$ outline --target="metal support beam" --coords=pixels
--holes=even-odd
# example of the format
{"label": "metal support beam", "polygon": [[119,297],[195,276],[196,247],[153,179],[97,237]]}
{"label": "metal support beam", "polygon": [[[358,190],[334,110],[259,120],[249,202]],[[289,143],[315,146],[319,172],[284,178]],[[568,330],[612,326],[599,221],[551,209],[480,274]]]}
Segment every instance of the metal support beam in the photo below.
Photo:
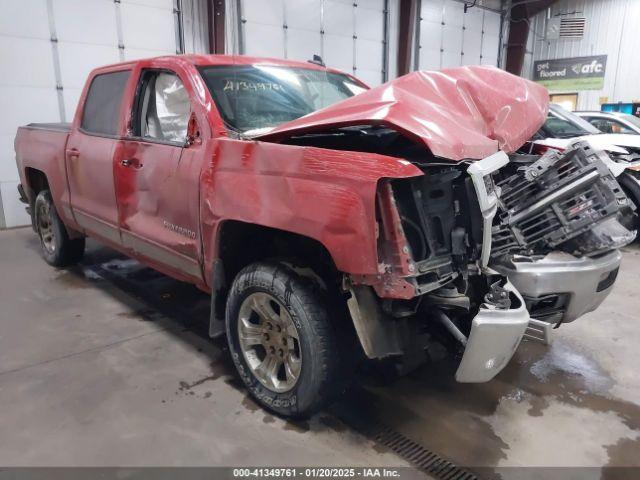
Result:
{"label": "metal support beam", "polygon": [[406,74],[410,72],[412,68],[412,50],[415,29],[417,24],[419,14],[418,10],[419,0],[400,0],[399,4],[400,8],[399,15],[398,61],[398,76]]}
{"label": "metal support beam", "polygon": [[552,5],[557,0],[514,0],[510,8],[510,21],[506,55],[505,70],[516,75],[520,75],[523,66],[530,26],[530,18]]}
{"label": "metal support beam", "polygon": [[225,54],[225,0],[207,0],[207,13],[209,37],[209,52],[215,54]]}

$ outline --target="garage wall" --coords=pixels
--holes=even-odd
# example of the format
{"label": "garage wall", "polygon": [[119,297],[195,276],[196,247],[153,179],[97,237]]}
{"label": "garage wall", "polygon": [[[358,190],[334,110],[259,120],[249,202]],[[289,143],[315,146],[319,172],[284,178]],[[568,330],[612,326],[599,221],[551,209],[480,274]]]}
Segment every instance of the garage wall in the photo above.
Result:
{"label": "garage wall", "polygon": [[[48,122],[71,121],[85,80],[90,70],[98,66],[126,60],[176,53],[180,41],[176,34],[177,15],[174,11],[174,0],[19,0],[0,0],[0,63],[2,70],[0,77],[0,104],[3,108],[0,124],[0,228],[24,225],[30,221],[17,195],[18,175],[13,147],[13,142],[17,127],[32,122]],[[206,34],[202,35],[202,28],[206,28],[206,13],[203,0],[182,0],[185,25],[183,39],[187,52],[206,52]]]}
{"label": "garage wall", "polygon": [[419,27],[418,43],[415,70],[438,70],[444,68],[480,64],[497,66],[500,43],[500,35],[501,21],[500,13],[489,8],[482,8],[484,2],[478,2],[476,6],[464,13],[464,3],[453,0],[422,0]]}
{"label": "garage wall", "polygon": [[307,61],[315,54],[320,55],[328,66],[352,73],[371,86],[380,85],[389,74],[384,69],[386,52],[385,35],[385,17],[391,8],[385,8],[388,3],[395,5],[398,1],[372,0],[240,0],[241,27],[239,52],[247,55],[273,57]]}
{"label": "garage wall", "polygon": [[[608,102],[632,102],[640,100],[640,90],[637,79],[640,75],[640,64],[637,60],[637,32],[640,21],[640,0],[562,0],[551,6],[551,16],[561,15],[586,17],[584,37],[577,39],[545,40],[546,11],[534,17],[530,25],[528,50],[522,74],[526,78],[532,78],[533,62],[537,60],[554,59],[607,54],[607,61],[604,86],[602,90],[579,91],[577,108],[581,110],[600,110],[599,97],[608,97]],[[574,90],[556,93],[576,93]]]}

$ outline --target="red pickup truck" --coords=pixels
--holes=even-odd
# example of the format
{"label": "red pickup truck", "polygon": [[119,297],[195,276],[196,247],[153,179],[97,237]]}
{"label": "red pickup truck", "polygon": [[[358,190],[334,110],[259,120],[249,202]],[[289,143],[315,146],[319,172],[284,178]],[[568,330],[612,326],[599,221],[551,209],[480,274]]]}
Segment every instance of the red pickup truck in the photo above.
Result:
{"label": "red pickup truck", "polygon": [[123,63],[94,70],[88,78],[72,124],[32,124],[19,128],[14,147],[22,185],[19,189],[40,238],[45,261],[59,268],[81,260],[86,235],[211,294],[210,335],[226,334],[234,364],[251,394],[263,405],[282,415],[306,416],[335,398],[353,366],[360,358],[389,359],[405,366],[423,362],[436,345],[444,345],[461,360],[455,378],[463,383],[489,381],[507,364],[529,326],[543,328],[568,322],[597,307],[611,290],[621,257],[616,249],[635,237],[618,220],[632,208],[598,153],[585,144],[540,157],[513,154],[546,119],[548,96],[544,88],[494,68],[466,67],[435,72],[414,72],[372,90],[352,76],[317,64],[233,56],[173,56]]}

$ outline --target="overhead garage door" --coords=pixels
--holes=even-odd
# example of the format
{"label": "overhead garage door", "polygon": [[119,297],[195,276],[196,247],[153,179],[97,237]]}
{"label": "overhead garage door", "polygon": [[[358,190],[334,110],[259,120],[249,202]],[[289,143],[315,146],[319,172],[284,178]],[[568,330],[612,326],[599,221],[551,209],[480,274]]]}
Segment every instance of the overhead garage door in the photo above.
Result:
{"label": "overhead garage door", "polygon": [[[3,11],[0,17],[0,63],[3,67],[3,73],[0,77],[0,104],[4,107],[0,121],[0,228],[26,224],[29,220],[17,198],[18,173],[15,166],[13,140],[18,126],[31,122],[71,121],[83,85],[89,71],[95,67],[124,60],[176,53],[175,19],[173,0],[121,0],[117,2],[110,0],[21,0],[2,3]],[[1,224],[4,217],[6,225]]]}
{"label": "overhead garage door", "polygon": [[248,55],[272,57],[306,61],[312,58],[314,54],[321,55],[327,65],[353,74],[372,86],[380,84],[386,76],[384,71],[385,39],[384,27],[385,13],[385,0],[369,0],[357,2],[350,0],[241,0],[243,52]]}
{"label": "overhead garage door", "polygon": [[464,4],[453,0],[428,0],[422,2],[419,41],[419,51],[416,68],[422,70],[438,70],[444,68],[466,65],[475,65],[480,64],[497,66],[500,38],[500,13],[476,7],[469,8],[464,14]]}

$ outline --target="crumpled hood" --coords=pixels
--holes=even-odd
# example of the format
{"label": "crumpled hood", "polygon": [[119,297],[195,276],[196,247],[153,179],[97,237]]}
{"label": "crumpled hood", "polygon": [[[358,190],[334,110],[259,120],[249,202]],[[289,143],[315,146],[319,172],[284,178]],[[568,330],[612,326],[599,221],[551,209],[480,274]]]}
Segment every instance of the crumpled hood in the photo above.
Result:
{"label": "crumpled hood", "polygon": [[387,125],[425,144],[434,155],[453,160],[485,158],[500,149],[509,152],[517,151],[540,127],[546,118],[548,106],[548,92],[544,87],[496,68],[485,66],[470,66],[442,70],[438,72],[414,72],[313,113],[279,126],[268,133],[254,137],[261,140],[280,141],[294,135],[336,127],[367,124]]}

